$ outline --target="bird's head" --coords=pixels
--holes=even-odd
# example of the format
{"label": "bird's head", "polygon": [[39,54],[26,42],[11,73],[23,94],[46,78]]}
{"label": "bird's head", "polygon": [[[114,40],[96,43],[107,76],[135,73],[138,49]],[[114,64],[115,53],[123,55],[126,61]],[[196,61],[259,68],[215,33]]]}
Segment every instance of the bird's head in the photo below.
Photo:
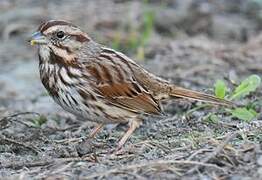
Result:
{"label": "bird's head", "polygon": [[70,56],[72,59],[72,55],[76,53],[83,45],[84,44],[90,41],[91,39],[86,33],[81,30],[76,26],[68,22],[60,20],[51,20],[43,23],[39,26],[38,30],[34,33],[30,39],[31,46],[32,45],[38,45],[39,49],[39,55],[42,60],[50,60],[50,55],[54,55],[61,58],[59,59],[69,60]]}

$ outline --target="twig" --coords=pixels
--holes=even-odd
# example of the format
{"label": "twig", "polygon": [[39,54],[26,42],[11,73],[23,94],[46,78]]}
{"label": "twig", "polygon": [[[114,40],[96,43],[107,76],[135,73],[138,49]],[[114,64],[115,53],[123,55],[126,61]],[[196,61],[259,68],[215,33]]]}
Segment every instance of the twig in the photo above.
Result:
{"label": "twig", "polygon": [[[202,161],[200,162],[202,163],[206,163],[219,154],[230,141],[236,137],[239,133],[240,132],[236,132],[232,134],[230,132],[229,136],[228,134],[224,142],[217,147],[213,152]],[[188,171],[186,174],[190,174],[194,172],[199,169],[199,165],[196,166]]]}
{"label": "twig", "polygon": [[84,139],[88,139],[85,137],[80,137],[76,138],[65,139],[59,140],[53,140],[53,142],[57,143],[61,143],[68,144],[74,142],[80,142],[84,140]]}
{"label": "twig", "polygon": [[30,144],[31,145],[28,145],[22,142],[19,142],[15,140],[8,138],[0,134],[0,142],[4,142],[16,145],[16,146],[20,146],[30,150],[37,154],[41,152],[37,149],[37,148]]}
{"label": "twig", "polygon": [[0,120],[12,118],[22,115],[25,115],[32,114],[40,116],[40,114],[35,112],[18,112],[20,113],[17,113],[7,116],[4,117]]}
{"label": "twig", "polygon": [[7,120],[9,120],[13,122],[17,122],[29,128],[36,128],[33,126],[31,126],[21,121],[17,120],[16,121],[12,120],[14,118],[18,116],[24,115],[28,115],[30,114],[34,115],[41,116],[41,114],[34,112],[18,112],[20,113],[11,114],[13,115],[6,116],[0,119],[0,121]]}
{"label": "twig", "polygon": [[89,157],[82,158],[78,157],[73,157],[69,158],[58,158],[54,159],[42,160],[30,162],[19,162],[11,163],[3,165],[0,165],[0,169],[3,168],[9,168],[18,169],[24,167],[29,167],[27,168],[34,167],[43,166],[51,164],[57,162],[72,162],[85,161],[89,160]]}
{"label": "twig", "polygon": [[170,148],[167,146],[163,144],[156,142],[153,141],[149,142],[149,144],[153,144],[152,145],[157,147],[162,150],[166,153],[172,152],[171,148]]}
{"label": "twig", "polygon": [[149,167],[154,167],[163,165],[176,164],[183,164],[196,165],[200,166],[211,167],[219,170],[224,172],[225,170],[222,168],[217,166],[217,165],[200,162],[195,161],[179,160],[160,160],[156,161],[153,161],[145,163],[138,164],[128,165],[124,167],[119,167],[105,171],[106,172],[97,172],[88,176],[87,176],[82,179],[94,179],[94,178],[106,176],[112,174],[130,170],[139,169]]}
{"label": "twig", "polygon": [[187,158],[187,160],[191,160],[197,155],[204,152],[208,152],[212,150],[209,149],[200,149],[196,151]]}
{"label": "twig", "polygon": [[162,150],[166,153],[173,151],[171,150],[172,149],[168,147],[163,144],[162,144],[158,142],[149,140],[144,140],[146,141],[142,141],[138,143],[132,145],[131,148],[138,145],[145,145],[151,148],[157,147],[158,148]]}
{"label": "twig", "polygon": [[33,167],[44,166],[50,164],[54,162],[54,160],[44,160],[46,161],[42,161],[28,162],[24,162],[12,163],[4,165],[0,165],[0,169],[5,168],[9,168],[18,169],[24,167]]}

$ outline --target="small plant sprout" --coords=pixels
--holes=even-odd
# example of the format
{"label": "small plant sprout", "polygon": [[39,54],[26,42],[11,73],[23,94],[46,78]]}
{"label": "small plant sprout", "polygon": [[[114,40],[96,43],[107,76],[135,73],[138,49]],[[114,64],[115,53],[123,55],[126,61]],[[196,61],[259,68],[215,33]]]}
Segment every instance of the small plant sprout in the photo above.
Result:
{"label": "small plant sprout", "polygon": [[136,59],[139,60],[144,60],[145,58],[145,47],[148,43],[151,37],[154,30],[155,20],[155,10],[151,8],[148,8],[148,4],[147,6],[148,1],[144,1],[145,8],[144,6],[143,11],[141,15],[141,21],[138,25],[130,23],[125,27],[126,35],[125,37],[121,36],[121,34],[115,32],[112,42],[111,46],[115,49],[120,50],[124,52],[130,52],[130,51],[136,54]]}
{"label": "small plant sprout", "polygon": [[215,93],[216,97],[223,99],[224,99],[226,94],[227,88],[225,82],[221,80],[217,80],[215,84]]}
{"label": "small plant sprout", "polygon": [[247,122],[249,122],[253,120],[253,119],[257,117],[257,112],[253,109],[249,109],[245,107],[243,108],[236,108],[230,111],[233,117],[235,117],[241,120],[243,120]]}
{"label": "small plant sprout", "polygon": [[[234,90],[228,98],[229,100],[242,99],[244,98],[252,92],[253,92],[260,86],[261,82],[261,78],[257,75],[252,75],[242,81]],[[256,118],[258,114],[253,107],[246,105],[245,107],[230,109],[227,110],[231,115],[232,116],[244,121],[249,122]],[[222,80],[218,80],[215,84],[214,86],[215,96],[223,99],[228,96],[226,95],[228,89],[226,85]]]}
{"label": "small plant sprout", "polygon": [[41,115],[31,120],[34,127],[39,128],[44,124],[47,122],[47,118],[45,116]]}
{"label": "small plant sprout", "polygon": [[240,97],[245,97],[247,95],[251,92],[253,92],[260,86],[261,82],[261,78],[257,75],[252,75],[250,76],[241,82],[241,84],[237,87],[235,89],[231,97],[230,96],[230,100],[237,99],[242,98]]}

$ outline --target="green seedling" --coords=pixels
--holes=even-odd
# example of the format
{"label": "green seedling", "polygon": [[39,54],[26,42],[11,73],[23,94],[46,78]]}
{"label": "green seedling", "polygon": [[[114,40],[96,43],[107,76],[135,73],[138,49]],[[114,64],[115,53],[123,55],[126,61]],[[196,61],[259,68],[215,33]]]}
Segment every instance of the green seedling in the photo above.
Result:
{"label": "green seedling", "polygon": [[261,78],[257,75],[252,75],[248,77],[248,78],[241,82],[242,83],[238,86],[236,88],[233,93],[233,94],[230,98],[230,100],[237,99],[242,98],[240,97],[245,97],[247,95],[251,92],[253,92],[260,86],[261,82]]}
{"label": "green seedling", "polygon": [[[147,44],[152,34],[154,27],[155,17],[155,13],[153,9],[149,9],[148,6],[145,6],[143,12],[140,25],[138,26],[135,25],[131,23],[126,27],[127,35],[126,37],[121,37],[121,34],[116,33],[114,36],[111,46],[115,49],[122,51],[126,53],[130,52],[136,54],[136,59],[139,60],[144,60],[145,58],[145,47]],[[145,1],[144,4],[147,5],[148,1]]]}
{"label": "green seedling", "polygon": [[44,124],[47,122],[47,118],[45,116],[41,115],[37,117],[33,119],[32,118],[32,123],[34,127],[39,128]]}
{"label": "green seedling", "polygon": [[215,84],[215,93],[216,97],[223,99],[224,99],[226,94],[227,88],[225,82],[221,80],[217,80]]}
{"label": "green seedling", "polygon": [[[257,75],[251,75],[240,83],[240,85],[235,88],[231,95],[228,99],[231,100],[239,99],[244,98],[249,94],[252,92],[253,92],[260,86],[261,82],[261,78]],[[247,105],[244,107],[232,109],[229,109],[228,111],[231,115],[232,116],[244,121],[249,122],[256,118],[258,114],[254,109],[255,108],[249,105]],[[222,80],[218,80],[215,84],[215,96],[223,99],[226,97],[227,88],[228,89],[226,85]]]}
{"label": "green seedling", "polygon": [[248,122],[252,121],[255,117],[256,118],[258,113],[253,109],[249,109],[245,107],[243,108],[236,108],[232,110],[230,110],[230,112],[232,115],[232,116],[245,121]]}
{"label": "green seedling", "polygon": [[205,121],[210,123],[217,124],[219,122],[219,118],[216,114],[212,113],[207,113],[209,114],[205,116],[204,119]]}
{"label": "green seedling", "polygon": [[154,12],[150,10],[148,10],[144,12],[143,19],[143,29],[141,39],[140,45],[141,43],[141,45],[145,45],[148,41],[152,33],[154,25]]}

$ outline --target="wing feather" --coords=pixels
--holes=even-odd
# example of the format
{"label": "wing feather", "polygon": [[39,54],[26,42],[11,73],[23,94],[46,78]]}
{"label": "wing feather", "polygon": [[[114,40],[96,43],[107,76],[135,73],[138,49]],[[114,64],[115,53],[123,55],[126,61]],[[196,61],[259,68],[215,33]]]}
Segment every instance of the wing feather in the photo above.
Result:
{"label": "wing feather", "polygon": [[150,94],[146,88],[139,84],[132,72],[132,67],[130,64],[129,60],[124,57],[120,57],[115,51],[106,49],[106,51],[102,51],[99,57],[95,58],[90,61],[86,67],[88,72],[91,74],[92,78],[96,82],[94,85],[102,97],[103,97],[112,104],[116,106],[121,107],[130,111],[140,113],[161,114],[161,109],[158,101]]}

